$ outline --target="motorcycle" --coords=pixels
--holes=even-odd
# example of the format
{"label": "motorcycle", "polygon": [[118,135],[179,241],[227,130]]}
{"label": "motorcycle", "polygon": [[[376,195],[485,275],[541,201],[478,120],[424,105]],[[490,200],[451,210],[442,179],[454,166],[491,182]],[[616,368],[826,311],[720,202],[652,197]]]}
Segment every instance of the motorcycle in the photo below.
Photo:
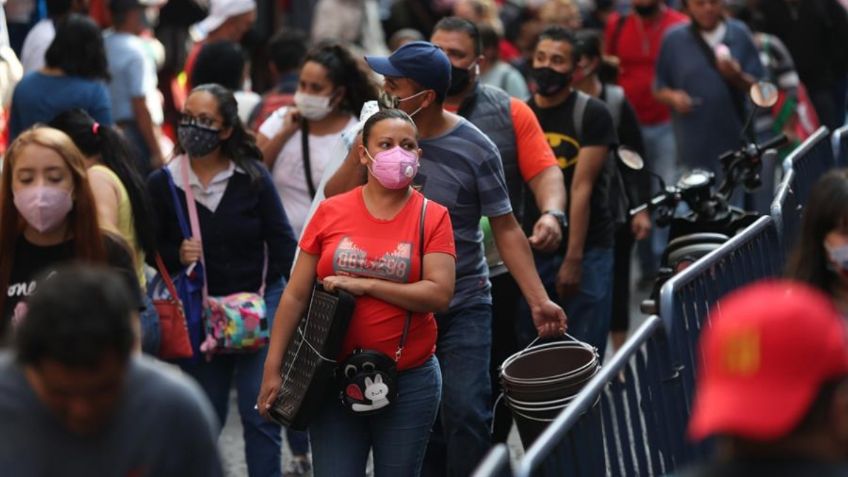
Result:
{"label": "motorcycle", "polygon": [[[658,314],[658,293],[666,281],[696,261],[719,247],[737,233],[752,224],[759,217],[758,213],[745,210],[731,203],[731,197],[740,185],[748,192],[753,192],[761,186],[760,173],[766,154],[776,154],[776,149],[789,141],[783,133],[761,144],[757,143],[750,128],[752,119],[758,108],[767,108],[773,106],[778,98],[777,88],[771,83],[761,82],[753,85],[748,93],[754,106],[743,128],[744,145],[737,150],[724,153],[719,158],[724,177],[717,187],[715,174],[709,170],[695,169],[684,174],[675,185],[666,185],[659,175],[651,171],[646,171],[659,181],[662,190],[646,203],[630,210],[631,216],[647,209],[655,212],[657,227],[669,226],[669,241],[662,255],[660,267],[649,298],[641,303],[640,308],[644,314]],[[626,167],[636,170],[644,169],[644,162],[635,152],[619,149],[619,159]]]}

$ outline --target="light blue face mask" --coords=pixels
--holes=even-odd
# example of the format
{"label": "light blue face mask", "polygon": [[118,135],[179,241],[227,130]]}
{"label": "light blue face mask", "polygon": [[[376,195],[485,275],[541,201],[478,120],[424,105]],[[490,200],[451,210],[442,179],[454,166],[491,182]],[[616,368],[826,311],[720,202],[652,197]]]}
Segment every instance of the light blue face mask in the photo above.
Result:
{"label": "light blue face mask", "polygon": [[848,245],[845,245],[837,247],[830,247],[825,244],[825,249],[826,249],[833,267],[837,269],[837,271],[844,273],[848,273]]}

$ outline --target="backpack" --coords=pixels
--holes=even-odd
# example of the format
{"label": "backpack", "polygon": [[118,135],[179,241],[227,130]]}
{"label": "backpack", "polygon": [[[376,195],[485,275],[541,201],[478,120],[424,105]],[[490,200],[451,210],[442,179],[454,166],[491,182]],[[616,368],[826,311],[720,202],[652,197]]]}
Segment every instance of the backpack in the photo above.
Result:
{"label": "backpack", "polygon": [[[630,206],[627,191],[620,168],[622,164],[618,156],[617,149],[613,148],[609,151],[609,155],[605,167],[610,175],[610,186],[608,192],[608,203],[612,218],[617,227],[629,223],[630,219],[629,214]],[[625,98],[623,88],[616,85],[605,85],[607,95],[605,103],[612,116],[614,128],[617,132],[620,123],[622,110]],[[577,95],[573,115],[573,121],[576,133],[582,142],[582,123],[590,96],[580,91],[575,91]]]}

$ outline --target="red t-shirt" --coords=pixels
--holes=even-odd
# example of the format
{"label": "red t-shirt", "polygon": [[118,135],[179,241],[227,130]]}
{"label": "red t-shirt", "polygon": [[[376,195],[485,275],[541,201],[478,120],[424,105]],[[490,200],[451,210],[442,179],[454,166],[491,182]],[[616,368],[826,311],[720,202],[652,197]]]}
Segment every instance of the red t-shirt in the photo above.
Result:
{"label": "red t-shirt", "polygon": [[[400,212],[392,220],[381,220],[371,216],[365,205],[361,186],[352,191],[326,199],[319,206],[304,230],[300,245],[303,251],[319,256],[316,275],[320,279],[332,275],[344,275],[385,279],[402,283],[419,281],[420,265],[418,231],[423,195],[415,191]],[[364,295],[357,298],[353,316],[339,358],[343,361],[356,348],[373,349],[393,357],[399,345],[407,310],[370,296]],[[436,323],[432,313],[414,313],[405,348],[398,365],[399,370],[410,369],[421,365],[434,353],[437,335]],[[425,218],[424,253],[445,253],[455,257],[455,247],[452,225],[446,207],[429,200]]]}
{"label": "red t-shirt", "polygon": [[670,119],[670,113],[667,107],[654,98],[653,89],[655,74],[655,67],[664,33],[671,27],[677,24],[688,21],[688,17],[673,9],[662,7],[662,13],[656,20],[646,21],[634,13],[628,14],[618,34],[618,39],[613,38],[618,27],[620,14],[616,12],[610,15],[605,30],[605,47],[607,53],[618,57],[620,61],[620,69],[619,82],[633,107],[641,124],[646,125],[654,125],[666,122]]}

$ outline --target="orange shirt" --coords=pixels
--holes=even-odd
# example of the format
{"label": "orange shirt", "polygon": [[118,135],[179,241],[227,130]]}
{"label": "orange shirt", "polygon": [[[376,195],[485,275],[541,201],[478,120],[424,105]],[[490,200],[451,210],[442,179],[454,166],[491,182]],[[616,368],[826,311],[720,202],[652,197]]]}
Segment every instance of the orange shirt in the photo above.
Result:
{"label": "orange shirt", "polygon": [[[513,97],[510,102],[511,117],[516,140],[517,160],[520,172],[525,183],[530,181],[546,168],[557,165],[556,159],[550,147],[538,120],[532,110],[525,102]],[[445,110],[456,113],[459,108],[445,104]]]}
{"label": "orange shirt", "polygon": [[[384,279],[401,283],[415,282],[419,280],[421,262],[418,228],[423,196],[415,191],[400,212],[391,220],[381,220],[374,217],[366,209],[361,186],[351,191],[323,200],[306,227],[300,242],[301,250],[319,257],[316,273],[319,279],[332,275],[343,275]],[[377,350],[393,358],[401,337],[408,310],[367,295],[357,297],[355,307],[339,359],[344,360],[357,348]],[[432,313],[414,313],[404,351],[398,364],[398,370],[415,368],[423,363],[434,353],[437,335],[436,323]],[[450,217],[445,207],[429,200],[425,218],[424,253],[445,253],[455,257],[455,246]]]}

